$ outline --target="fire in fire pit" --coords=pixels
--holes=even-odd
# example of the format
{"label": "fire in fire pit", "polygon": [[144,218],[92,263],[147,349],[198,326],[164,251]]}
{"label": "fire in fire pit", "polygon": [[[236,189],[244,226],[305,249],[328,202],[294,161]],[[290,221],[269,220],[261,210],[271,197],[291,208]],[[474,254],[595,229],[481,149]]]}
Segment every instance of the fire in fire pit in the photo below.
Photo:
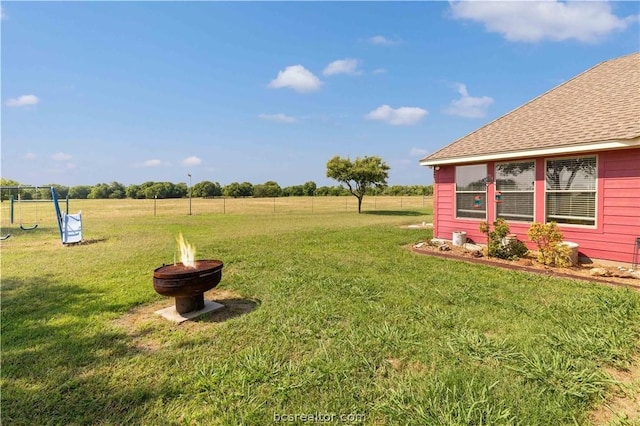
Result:
{"label": "fire in fire pit", "polygon": [[171,265],[164,265],[154,270],[153,283],[155,291],[162,295],[175,298],[175,309],[180,315],[205,308],[204,292],[216,287],[220,281],[222,276],[223,262],[219,260],[194,260],[195,254],[194,248],[186,243],[180,234],[178,241],[180,247],[182,262]]}

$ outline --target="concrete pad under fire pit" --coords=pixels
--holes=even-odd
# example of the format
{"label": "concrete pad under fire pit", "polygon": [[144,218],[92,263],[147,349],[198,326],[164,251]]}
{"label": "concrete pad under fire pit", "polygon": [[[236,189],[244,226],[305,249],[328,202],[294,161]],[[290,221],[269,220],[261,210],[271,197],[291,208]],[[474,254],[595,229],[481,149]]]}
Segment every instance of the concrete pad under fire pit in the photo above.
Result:
{"label": "concrete pad under fire pit", "polygon": [[181,314],[177,312],[175,306],[171,306],[154,312],[154,313],[159,315],[170,321],[174,322],[178,324],[188,320],[193,319],[207,313],[220,309],[225,306],[217,302],[209,301],[205,300],[203,309],[192,311]]}

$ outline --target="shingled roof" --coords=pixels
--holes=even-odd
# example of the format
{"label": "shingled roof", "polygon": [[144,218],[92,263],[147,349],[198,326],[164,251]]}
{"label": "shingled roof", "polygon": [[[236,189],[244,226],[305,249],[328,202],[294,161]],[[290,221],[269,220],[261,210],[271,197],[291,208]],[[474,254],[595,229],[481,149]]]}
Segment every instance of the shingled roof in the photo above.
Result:
{"label": "shingled roof", "polygon": [[616,143],[622,147],[629,145],[640,145],[640,51],[632,54],[603,62],[439,150],[421,160],[420,164],[429,166],[433,165],[512,158],[547,149],[555,149],[559,152],[575,152],[584,148],[597,149],[597,143],[606,142]]}

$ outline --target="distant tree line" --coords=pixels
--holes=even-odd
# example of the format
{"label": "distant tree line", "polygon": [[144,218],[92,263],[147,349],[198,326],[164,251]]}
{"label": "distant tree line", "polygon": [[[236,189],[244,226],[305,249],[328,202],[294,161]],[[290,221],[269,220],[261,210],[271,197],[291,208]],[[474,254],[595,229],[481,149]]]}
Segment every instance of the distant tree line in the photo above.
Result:
{"label": "distant tree line", "polygon": [[[48,184],[39,189],[3,190],[0,194],[2,200],[7,200],[12,194],[16,200],[19,192],[21,198],[25,200],[36,199],[51,199],[51,194],[48,188],[53,186],[59,199],[69,198],[74,199],[147,199],[184,198],[189,196],[189,188],[186,183],[156,182],[151,181],[140,184],[132,184],[127,186],[115,181],[110,183],[99,183],[93,186],[83,185],[69,187],[57,184]],[[232,198],[251,197],[258,198],[277,197],[314,196],[339,196],[350,195],[349,191],[342,186],[317,186],[315,182],[309,181],[301,185],[282,187],[275,181],[268,181],[261,184],[252,184],[248,182],[233,182],[224,186],[217,182],[203,181],[193,185],[191,189],[191,196],[195,198],[204,197],[228,197]],[[374,195],[409,196],[433,195],[433,185],[393,185],[382,188],[372,188],[367,194]],[[13,180],[1,178],[0,182],[1,186],[29,186]]]}

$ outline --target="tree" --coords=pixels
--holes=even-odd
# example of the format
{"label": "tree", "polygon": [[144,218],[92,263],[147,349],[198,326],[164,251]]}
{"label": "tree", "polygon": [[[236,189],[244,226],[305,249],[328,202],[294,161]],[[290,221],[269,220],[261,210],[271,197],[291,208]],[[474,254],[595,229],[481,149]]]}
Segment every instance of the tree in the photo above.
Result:
{"label": "tree", "polygon": [[290,186],[282,188],[282,196],[286,197],[295,196],[300,196],[304,195],[303,189],[303,185],[293,185],[295,186]]}
{"label": "tree", "polygon": [[37,199],[42,200],[51,200],[52,196],[50,187],[53,187],[55,189],[58,199],[65,199],[67,196],[69,191],[69,187],[63,185],[52,183],[54,184],[46,184],[39,188],[36,195],[34,195]]}
{"label": "tree", "polygon": [[314,196],[316,191],[317,187],[316,183],[312,181],[307,181],[309,182],[304,183],[303,188],[304,195],[309,196]]}
{"label": "tree", "polygon": [[110,192],[111,194],[111,189],[109,185],[105,183],[100,183],[93,186],[87,198],[92,199],[102,199],[109,198]]}
{"label": "tree", "polygon": [[[8,200],[12,194],[14,197],[14,199],[17,199],[18,191],[17,189],[12,189],[10,190],[2,190],[2,193],[0,195],[1,200]],[[4,178],[0,178],[0,186],[9,186],[16,187],[21,185],[20,183],[14,180]]]}
{"label": "tree", "polygon": [[268,181],[263,184],[258,184],[253,187],[253,197],[257,198],[274,197],[278,197],[282,195],[282,190],[278,183],[274,181]]}
{"label": "tree", "polygon": [[85,185],[81,185],[77,186],[74,186],[69,189],[69,193],[68,194],[69,198],[74,199],[87,199],[89,194],[91,191],[91,186]]}
{"label": "tree", "polygon": [[167,198],[184,198],[188,196],[189,192],[189,188],[186,183],[182,182],[181,182],[177,184],[167,183],[171,185],[170,190],[170,196]]}
{"label": "tree", "polygon": [[254,192],[253,186],[251,183],[247,182],[244,182],[240,183],[239,188],[240,196],[246,197],[250,197],[253,196],[253,190]]}
{"label": "tree", "polygon": [[222,190],[220,184],[217,182],[203,181],[196,184],[192,186],[192,195],[195,197],[213,197],[222,195]]}
{"label": "tree", "polygon": [[160,183],[154,183],[150,185],[145,185],[144,190],[144,198],[151,199],[156,198],[154,197],[161,198],[167,198],[166,193],[162,184]]}
{"label": "tree", "polygon": [[388,177],[388,170],[391,168],[379,157],[375,156],[359,158],[352,162],[349,158],[343,159],[337,155],[327,162],[327,177],[334,179],[346,185],[349,192],[358,199],[358,213],[361,213],[361,208],[362,200],[366,194],[369,188],[385,188]]}
{"label": "tree", "polygon": [[248,197],[253,196],[254,189],[252,184],[248,182],[239,183],[237,182],[232,182],[224,187],[223,194],[227,197],[231,197],[235,198],[240,197]]}
{"label": "tree", "polygon": [[128,198],[136,199],[140,199],[144,198],[144,192],[140,190],[140,185],[132,184],[128,186],[127,185],[126,191],[125,193]]}
{"label": "tree", "polygon": [[224,187],[223,192],[224,196],[236,198],[240,196],[240,184],[237,182],[232,182]]}
{"label": "tree", "polygon": [[385,189],[384,193],[385,195],[398,196],[406,195],[405,192],[405,187],[398,185],[393,185]]}
{"label": "tree", "polygon": [[126,187],[121,183],[114,181],[110,183],[110,189],[109,198],[116,199],[122,199],[126,197]]}

